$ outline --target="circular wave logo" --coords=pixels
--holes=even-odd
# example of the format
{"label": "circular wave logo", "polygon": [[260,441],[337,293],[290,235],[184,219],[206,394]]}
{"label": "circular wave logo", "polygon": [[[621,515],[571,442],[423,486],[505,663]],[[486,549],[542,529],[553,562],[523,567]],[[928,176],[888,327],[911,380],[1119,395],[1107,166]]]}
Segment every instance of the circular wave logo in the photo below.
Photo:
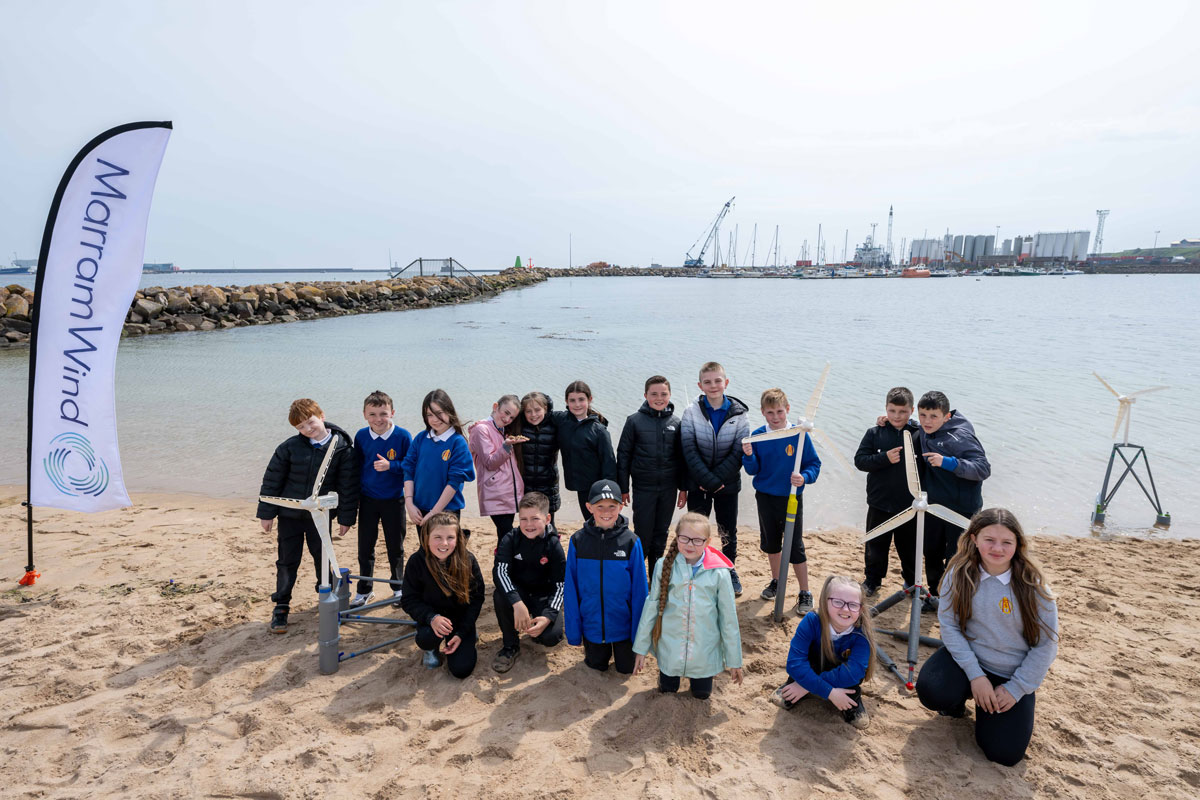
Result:
{"label": "circular wave logo", "polygon": [[50,480],[59,491],[69,496],[98,496],[105,491],[109,483],[109,471],[103,459],[98,458],[89,439],[77,433],[70,432],[56,435],[50,442],[48,455],[43,461],[45,472]]}

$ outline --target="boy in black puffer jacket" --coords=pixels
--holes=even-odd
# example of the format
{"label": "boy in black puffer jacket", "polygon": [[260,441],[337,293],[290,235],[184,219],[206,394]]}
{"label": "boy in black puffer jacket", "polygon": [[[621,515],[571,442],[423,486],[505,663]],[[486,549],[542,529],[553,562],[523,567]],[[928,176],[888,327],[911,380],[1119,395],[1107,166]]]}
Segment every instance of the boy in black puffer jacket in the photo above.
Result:
{"label": "boy in black puffer jacket", "polygon": [[[339,504],[335,511],[339,525],[338,536],[343,536],[355,522],[359,490],[358,467],[351,437],[341,428],[325,421],[323,412],[314,400],[305,398],[292,402],[289,412],[289,422],[297,429],[297,435],[286,440],[277,447],[265,471],[259,495],[303,499],[311,496],[320,467],[329,447],[337,447],[319,493],[337,492]],[[322,571],[320,538],[310,513],[305,510],[277,506],[259,501],[256,514],[265,532],[270,533],[275,517],[279,516],[277,575],[276,591],[270,597],[276,603],[268,629],[273,633],[286,633],[291,596],[306,541],[314,563],[318,582]]]}
{"label": "boy in black puffer jacket", "polygon": [[627,418],[617,447],[617,481],[622,493],[623,502],[630,503],[630,485],[632,477],[632,518],[634,531],[641,541],[647,563],[648,573],[652,573],[654,564],[664,553],[672,517],[676,508],[683,508],[687,500],[686,483],[686,468],[683,462],[679,420],[670,401],[671,389],[668,379],[656,374],[645,382],[644,402],[639,410]]}

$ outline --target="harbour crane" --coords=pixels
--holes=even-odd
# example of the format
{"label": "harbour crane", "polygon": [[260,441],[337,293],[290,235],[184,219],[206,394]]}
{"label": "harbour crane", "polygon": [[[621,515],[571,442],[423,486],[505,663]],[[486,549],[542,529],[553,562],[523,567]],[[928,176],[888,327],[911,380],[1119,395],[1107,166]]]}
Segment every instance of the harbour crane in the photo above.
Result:
{"label": "harbour crane", "polygon": [[[704,257],[709,247],[719,236],[719,227],[721,222],[731,209],[736,197],[731,197],[723,207],[712,224],[708,227],[707,231],[687,252],[684,263],[684,267],[704,267]],[[692,251],[702,240],[703,244],[697,257],[692,257]]]}

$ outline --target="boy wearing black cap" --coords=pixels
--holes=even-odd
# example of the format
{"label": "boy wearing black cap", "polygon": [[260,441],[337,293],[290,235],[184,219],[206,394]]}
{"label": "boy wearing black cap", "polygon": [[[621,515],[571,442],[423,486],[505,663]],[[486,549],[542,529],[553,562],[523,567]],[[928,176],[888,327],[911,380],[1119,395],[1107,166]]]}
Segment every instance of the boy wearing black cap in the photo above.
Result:
{"label": "boy wearing black cap", "polygon": [[565,633],[569,644],[584,647],[585,665],[599,671],[607,671],[610,660],[615,661],[617,671],[623,674],[632,674],[635,658],[632,641],[648,592],[643,553],[639,539],[629,528],[626,518],[620,514],[623,507],[620,488],[615,481],[604,479],[592,484],[586,506],[592,517],[570,539],[567,553],[564,598]]}

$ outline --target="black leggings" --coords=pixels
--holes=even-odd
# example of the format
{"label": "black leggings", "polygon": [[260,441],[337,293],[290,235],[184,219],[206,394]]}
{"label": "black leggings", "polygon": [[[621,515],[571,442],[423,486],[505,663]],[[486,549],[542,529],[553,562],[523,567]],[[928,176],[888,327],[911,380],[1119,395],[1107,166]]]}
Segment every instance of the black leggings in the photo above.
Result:
{"label": "black leggings", "polygon": [[[455,678],[464,679],[472,673],[477,661],[476,639],[474,635],[461,636],[461,641],[457,649],[452,654],[444,654],[450,672]],[[440,649],[444,640],[434,632],[431,626],[425,625],[419,625],[416,630],[415,641],[419,648],[426,651],[435,651]]]}
{"label": "black leggings", "polygon": [[[363,495],[360,499],[358,526],[358,558],[360,575],[370,578],[373,574],[376,558],[376,550],[380,525],[382,525],[389,566],[389,577],[396,581],[402,580],[404,561],[403,543],[406,531],[406,512],[403,498],[377,499]],[[372,591],[373,582],[360,580],[357,587],[357,593],[365,595]],[[399,589],[399,585],[389,585],[392,592]]]}
{"label": "black leggings", "polygon": [[594,643],[584,639],[583,644],[586,666],[599,671],[608,671],[610,656],[614,662],[618,672],[624,674],[632,674],[635,662],[635,657],[631,639],[608,643]]}
{"label": "black leggings", "polygon": [[652,573],[654,564],[664,554],[669,536],[670,525],[676,506],[678,491],[672,488],[658,491],[640,491],[635,488],[632,493],[632,519],[634,532],[641,541],[644,555],[646,559],[648,572]]}
{"label": "black leggings", "polygon": [[[689,679],[689,688],[692,695],[699,699],[706,699],[712,694],[714,677]],[[663,693],[676,693],[680,687],[682,679],[678,676],[669,676],[659,671],[659,691]]]}
{"label": "black leggings", "polygon": [[590,491],[590,488],[586,490],[578,491],[577,494],[578,503],[584,522],[590,521],[592,518],[592,514],[587,508],[587,502]]}
{"label": "black leggings", "polygon": [[497,540],[503,537],[503,535],[513,530],[513,522],[516,515],[511,513],[503,514],[490,515],[490,518],[496,528]]}
{"label": "black leggings", "polygon": [[[1012,767],[1024,758],[1033,730],[1035,706],[1035,692],[1022,696],[1011,709],[1002,713],[989,713],[976,706],[975,739],[989,761]],[[928,659],[920,671],[916,686],[918,696],[922,704],[929,709],[957,716],[963,712],[966,700],[972,697],[970,682],[947,649],[943,647]],[[1008,679],[984,672],[994,687],[1003,684]]]}
{"label": "black leggings", "polygon": [[[865,581],[869,586],[880,587],[884,582],[888,573],[889,550],[893,541],[900,562],[903,585],[912,585],[914,581],[916,519],[904,523],[898,528],[876,537],[865,544],[864,552],[865,570]],[[869,506],[866,521],[866,530],[871,530],[894,515]]]}

